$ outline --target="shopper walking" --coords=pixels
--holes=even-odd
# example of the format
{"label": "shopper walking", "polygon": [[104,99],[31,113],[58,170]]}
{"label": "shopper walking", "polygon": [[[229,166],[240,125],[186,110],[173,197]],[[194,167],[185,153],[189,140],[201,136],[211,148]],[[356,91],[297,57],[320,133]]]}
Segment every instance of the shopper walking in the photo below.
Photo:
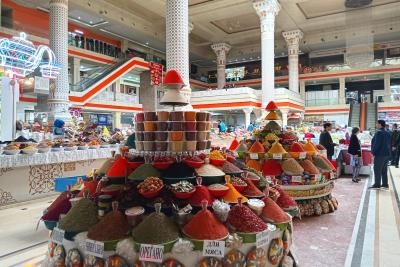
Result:
{"label": "shopper walking", "polygon": [[391,164],[392,166],[396,166],[396,168],[398,168],[399,162],[399,155],[400,137],[400,133],[398,130],[398,126],[395,122],[392,126],[391,139],[391,154],[392,152],[391,159]]}
{"label": "shopper walking", "polygon": [[357,183],[360,181],[359,176],[359,172],[362,165],[362,154],[360,141],[358,137],[357,136],[360,132],[359,128],[355,127],[352,129],[352,133],[350,137],[349,144],[348,152],[351,156],[351,160],[350,164],[352,168],[352,172],[353,176],[352,177],[352,181]]}
{"label": "shopper walking", "polygon": [[386,124],[384,120],[378,120],[376,124],[377,130],[372,140],[372,145],[371,149],[374,157],[374,174],[375,182],[370,188],[376,189],[381,187],[387,189],[389,188],[388,181],[388,163],[391,156],[391,136],[389,132],[385,130]]}
{"label": "shopper walking", "polygon": [[333,141],[331,137],[330,132],[332,129],[332,124],[330,123],[326,123],[323,125],[324,129],[323,131],[320,135],[319,142],[319,144],[325,147],[327,151],[327,156],[329,160],[332,160],[332,156],[334,155],[334,148],[336,145]]}

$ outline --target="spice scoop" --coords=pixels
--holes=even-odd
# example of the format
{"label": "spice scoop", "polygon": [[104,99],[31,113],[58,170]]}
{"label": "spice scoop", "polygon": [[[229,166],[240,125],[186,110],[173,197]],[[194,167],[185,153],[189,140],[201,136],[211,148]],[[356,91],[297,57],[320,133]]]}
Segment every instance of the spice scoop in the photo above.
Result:
{"label": "spice scoop", "polygon": [[189,204],[182,208],[181,209],[173,203],[173,207],[174,219],[179,226],[183,226],[184,225],[192,218],[192,214],[191,214],[193,207]]}

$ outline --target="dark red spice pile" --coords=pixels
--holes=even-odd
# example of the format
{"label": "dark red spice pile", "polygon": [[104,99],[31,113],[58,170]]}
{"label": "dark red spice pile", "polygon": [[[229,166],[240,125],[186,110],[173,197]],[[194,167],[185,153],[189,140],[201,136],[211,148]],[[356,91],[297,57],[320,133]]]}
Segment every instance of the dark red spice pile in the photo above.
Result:
{"label": "dark red spice pile", "polygon": [[54,221],[58,221],[59,219],[60,214],[67,214],[67,213],[71,208],[71,204],[69,200],[70,199],[69,194],[70,193],[66,191],[66,192],[61,193],[51,205],[47,208],[47,212],[42,216],[42,220]]}
{"label": "dark red spice pile", "polygon": [[107,241],[123,239],[128,235],[130,228],[128,221],[126,219],[124,214],[117,210],[116,210],[109,213],[98,223],[89,229],[88,234],[88,238],[98,241]]}
{"label": "dark red spice pile", "polygon": [[267,226],[249,207],[239,204],[231,208],[229,212],[227,222],[239,232],[248,233],[260,232],[266,230]]}
{"label": "dark red spice pile", "polygon": [[282,167],[279,161],[271,159],[267,160],[266,160],[263,165],[263,169],[262,171],[264,176],[269,176],[269,175],[273,176],[277,176],[281,175],[283,171],[282,168]]}

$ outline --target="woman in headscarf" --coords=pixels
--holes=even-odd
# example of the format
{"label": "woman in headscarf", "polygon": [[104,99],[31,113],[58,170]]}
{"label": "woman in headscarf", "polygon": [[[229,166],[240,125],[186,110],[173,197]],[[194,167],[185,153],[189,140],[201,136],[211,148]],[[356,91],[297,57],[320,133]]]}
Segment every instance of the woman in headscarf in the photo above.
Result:
{"label": "woman in headscarf", "polygon": [[65,122],[63,120],[57,119],[54,121],[53,128],[53,135],[56,137],[63,138],[65,134],[65,128],[64,130]]}

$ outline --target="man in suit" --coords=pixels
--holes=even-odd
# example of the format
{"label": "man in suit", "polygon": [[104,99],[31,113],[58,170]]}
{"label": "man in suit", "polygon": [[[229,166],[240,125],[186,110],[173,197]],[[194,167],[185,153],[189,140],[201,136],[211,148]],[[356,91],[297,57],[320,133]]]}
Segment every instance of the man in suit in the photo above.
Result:
{"label": "man in suit", "polygon": [[374,172],[375,182],[370,188],[374,189],[383,188],[389,189],[388,180],[388,163],[390,159],[391,155],[391,134],[385,129],[386,125],[385,120],[378,120],[376,124],[377,130],[372,140],[371,150],[374,157]]}
{"label": "man in suit", "polygon": [[392,126],[391,139],[391,148],[392,154],[391,161],[391,165],[396,166],[396,168],[398,168],[399,162],[399,151],[400,137],[400,133],[398,130],[398,126],[395,122]]}
{"label": "man in suit", "polygon": [[319,142],[319,144],[325,147],[327,151],[327,156],[329,160],[331,160],[333,155],[334,155],[334,148],[336,145],[333,141],[331,137],[330,132],[332,129],[332,124],[330,123],[326,123],[323,125],[324,129],[323,131],[320,135]]}

